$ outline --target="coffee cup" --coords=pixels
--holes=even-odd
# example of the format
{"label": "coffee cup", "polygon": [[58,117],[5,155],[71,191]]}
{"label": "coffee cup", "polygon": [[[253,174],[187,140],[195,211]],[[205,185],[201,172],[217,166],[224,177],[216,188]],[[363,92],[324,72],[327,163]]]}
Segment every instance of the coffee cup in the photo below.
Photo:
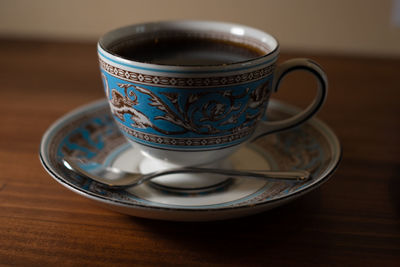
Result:
{"label": "coffee cup", "polygon": [[[291,128],[301,124],[313,116],[321,107],[327,95],[327,80],[324,71],[312,60],[303,58],[289,60],[278,66],[279,47],[278,42],[273,36],[260,30],[238,24],[204,21],[168,21],[133,25],[117,29],[105,34],[98,42],[98,53],[102,78],[105,92],[115,122],[126,137],[149,161],[181,166],[208,165],[221,162],[245,143],[264,135]],[[280,121],[266,121],[264,115],[271,95],[278,90],[281,81],[289,73],[296,70],[305,70],[310,72],[318,81],[318,88],[315,98],[309,106],[293,117]]]}

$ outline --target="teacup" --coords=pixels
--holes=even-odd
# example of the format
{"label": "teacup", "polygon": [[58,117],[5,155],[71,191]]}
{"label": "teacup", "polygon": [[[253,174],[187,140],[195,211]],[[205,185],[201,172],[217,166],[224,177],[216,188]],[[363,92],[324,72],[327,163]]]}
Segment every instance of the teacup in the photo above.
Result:
{"label": "teacup", "polygon": [[[270,133],[287,129],[299,125],[311,117],[321,108],[327,93],[327,80],[325,74],[318,64],[308,59],[292,59],[276,67],[279,51],[278,41],[268,33],[246,26],[228,23],[203,21],[169,21],[132,25],[114,30],[104,35],[98,42],[98,52],[102,77],[105,91],[114,118],[121,131],[132,144],[139,149],[144,156],[154,162],[158,161],[167,164],[185,166],[212,164],[218,163],[231,154],[244,143]],[[263,118],[271,93],[276,92],[283,77],[293,70],[308,70],[318,80],[318,89],[315,99],[307,108],[292,118],[281,121],[268,121]]]}

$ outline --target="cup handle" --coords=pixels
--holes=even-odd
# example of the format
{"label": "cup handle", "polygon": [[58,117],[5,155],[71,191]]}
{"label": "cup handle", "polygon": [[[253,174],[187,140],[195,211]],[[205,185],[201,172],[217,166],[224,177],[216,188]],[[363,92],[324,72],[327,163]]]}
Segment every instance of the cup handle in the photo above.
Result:
{"label": "cup handle", "polygon": [[260,121],[255,131],[250,140],[250,142],[264,135],[288,129],[300,125],[317,113],[326,99],[328,87],[326,74],[317,63],[309,59],[301,58],[288,60],[279,66],[278,66],[275,72],[275,78],[272,86],[273,92],[277,92],[281,81],[286,75],[293,71],[300,70],[305,70],[310,72],[314,75],[318,82],[318,88],[317,93],[312,103],[304,110],[290,118],[278,121]]}

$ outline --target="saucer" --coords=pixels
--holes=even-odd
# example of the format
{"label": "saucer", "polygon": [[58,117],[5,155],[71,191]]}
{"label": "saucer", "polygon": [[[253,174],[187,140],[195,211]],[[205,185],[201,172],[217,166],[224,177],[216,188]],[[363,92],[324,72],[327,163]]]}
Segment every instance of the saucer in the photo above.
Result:
{"label": "saucer", "polygon": [[[338,165],[341,157],[341,148],[338,139],[329,127],[315,117],[295,128],[262,137],[251,143],[245,144],[227,159],[234,169],[308,170],[312,175],[312,179],[304,182],[288,181],[269,181],[244,177],[236,177],[227,180],[211,190],[192,190],[176,192],[156,183],[145,183],[124,191],[111,190],[66,169],[60,160],[64,155],[86,159],[87,166],[107,165],[130,171],[136,171],[143,158],[141,154],[136,148],[132,147],[118,129],[109,112],[108,104],[104,99],[84,106],[69,113],[58,120],[47,130],[42,139],[40,150],[40,159],[47,172],[60,184],[102,206],[118,212],[135,216],[156,219],[180,221],[204,221],[219,220],[245,216],[265,211],[291,201],[321,185],[331,176]],[[270,120],[278,120],[298,113],[297,109],[271,99],[266,116]],[[169,177],[163,177],[164,181]]]}

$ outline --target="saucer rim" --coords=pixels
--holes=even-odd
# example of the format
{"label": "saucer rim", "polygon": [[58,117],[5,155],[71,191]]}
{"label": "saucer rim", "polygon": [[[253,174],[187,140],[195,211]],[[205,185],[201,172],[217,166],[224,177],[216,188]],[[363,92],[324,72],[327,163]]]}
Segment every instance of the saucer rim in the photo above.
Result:
{"label": "saucer rim", "polygon": [[[44,157],[46,145],[50,135],[67,120],[72,119],[80,113],[91,108],[95,108],[108,105],[106,99],[100,99],[76,108],[62,116],[49,126],[43,136],[40,145],[39,156],[40,162],[53,179],[68,189],[73,191],[84,197],[89,198],[94,201],[121,208],[148,210],[152,211],[156,210],[166,212],[211,212],[220,212],[238,210],[246,210],[250,208],[256,209],[265,206],[272,206],[280,202],[288,202],[305,194],[320,186],[329,180],[329,179],[337,169],[342,159],[342,147],[336,135],[329,126],[318,118],[314,117],[306,122],[319,125],[324,130],[323,134],[332,146],[336,148],[337,152],[331,161],[330,166],[321,174],[317,180],[306,187],[294,192],[271,199],[256,203],[225,207],[209,208],[172,207],[156,206],[140,203],[131,203],[118,200],[109,197],[105,197],[82,189],[71,183],[56,172],[53,169]],[[296,112],[300,109],[277,100],[271,99],[269,105],[282,106],[289,112]]]}

